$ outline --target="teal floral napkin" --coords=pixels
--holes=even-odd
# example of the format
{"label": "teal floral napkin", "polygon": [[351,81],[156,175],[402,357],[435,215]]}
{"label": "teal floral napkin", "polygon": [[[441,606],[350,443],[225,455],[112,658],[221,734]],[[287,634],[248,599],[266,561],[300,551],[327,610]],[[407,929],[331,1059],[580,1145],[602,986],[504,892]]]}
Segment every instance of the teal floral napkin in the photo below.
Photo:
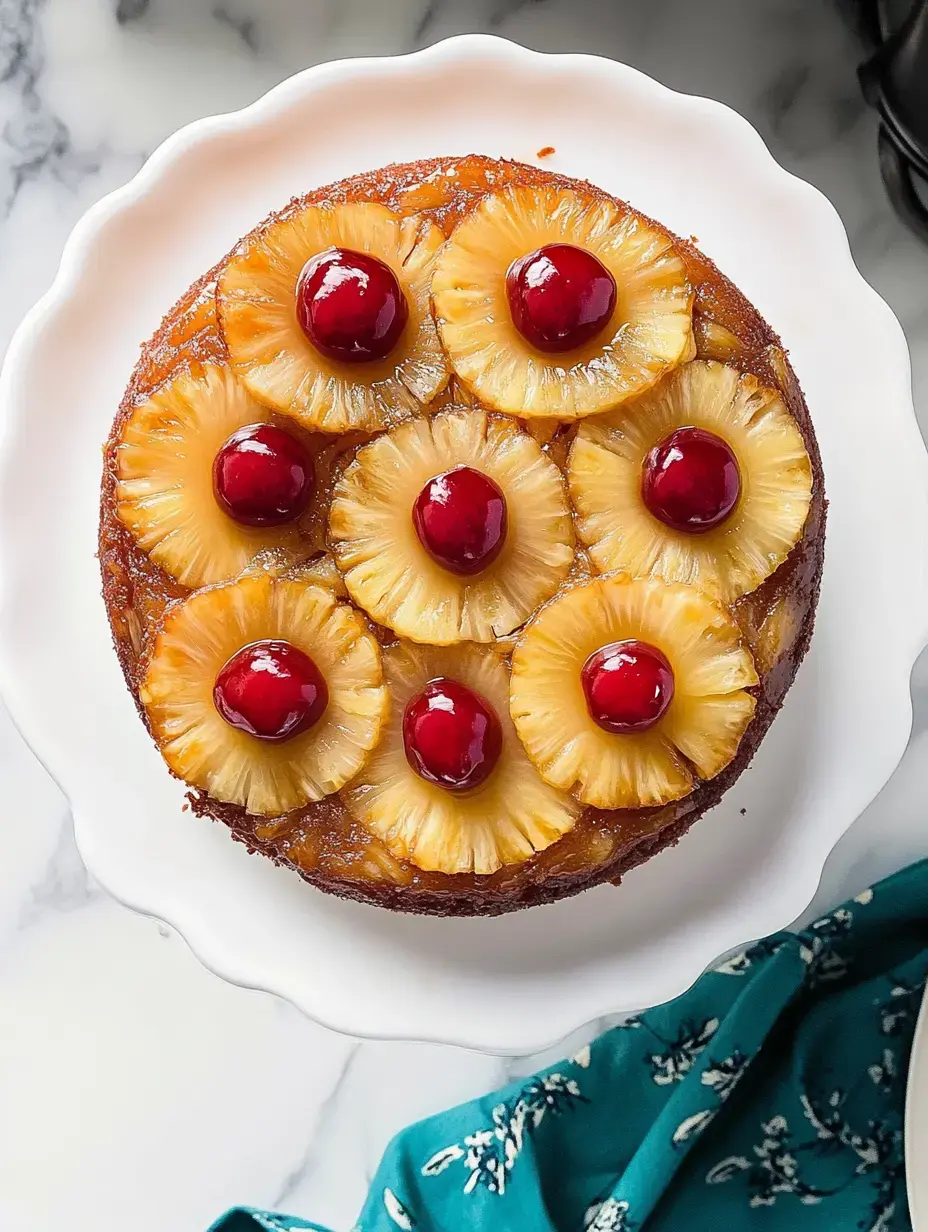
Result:
{"label": "teal floral napkin", "polygon": [[[906,1074],[913,1031],[928,967],[928,860],[867,890],[799,934],[780,933],[727,958],[678,999],[628,1020],[562,1063],[499,1091],[403,1130],[387,1149],[357,1224],[358,1232],[659,1232],[760,1229],[776,1232],[886,1232],[910,1228],[905,1192],[902,1132]],[[224,1216],[210,1232],[280,1232],[321,1228],[303,1218],[239,1208]]]}

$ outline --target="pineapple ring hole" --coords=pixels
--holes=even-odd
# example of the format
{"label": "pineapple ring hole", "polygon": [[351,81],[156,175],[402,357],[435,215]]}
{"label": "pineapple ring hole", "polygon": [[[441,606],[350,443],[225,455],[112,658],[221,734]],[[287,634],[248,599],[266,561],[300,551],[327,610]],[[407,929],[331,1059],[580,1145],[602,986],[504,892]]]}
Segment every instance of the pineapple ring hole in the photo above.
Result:
{"label": "pineapple ring hole", "polygon": [[409,305],[395,274],[385,262],[370,254],[336,246],[331,246],[307,260],[298,278],[295,291],[297,319],[306,337],[321,354],[337,362],[362,363],[384,360],[398,344],[409,318]]}
{"label": "pineapple ring hole", "polygon": [[518,331],[536,350],[550,354],[571,351],[593,341],[611,320],[616,306],[617,288],[613,274],[592,252],[570,244],[556,243],[543,246],[513,261],[506,274],[506,291],[513,323]]}
{"label": "pineapple ring hole", "polygon": [[484,697],[459,681],[443,676],[427,682],[423,690],[411,698],[405,708],[403,720],[403,744],[408,763],[421,778],[451,792],[467,791],[483,784],[494,770],[502,750],[502,728],[496,711]]}
{"label": "pineapple ring hole", "polygon": [[321,719],[328,705],[329,693],[325,678],[311,657],[293,644],[283,640],[265,639],[250,644],[237,651],[218,672],[213,691],[214,705],[222,718],[232,727],[260,740],[278,743],[288,740],[309,730]]}
{"label": "pineapple ring hole", "polygon": [[508,532],[509,517],[506,497],[497,483],[483,472],[466,465],[460,465],[433,477],[423,486],[413,506],[412,519],[419,541],[432,558],[445,569],[460,576],[470,576],[481,572],[496,560],[502,552]]}
{"label": "pineapple ring hole", "polygon": [[654,726],[668,710],[674,695],[674,673],[666,656],[654,645],[635,639],[628,639],[610,643],[593,652],[586,660],[581,670],[582,687],[590,716],[604,731],[625,735],[646,731]]}
{"label": "pineapple ring hole", "polygon": [[255,527],[278,526],[295,521],[305,512],[315,491],[315,468],[311,456],[294,435],[282,428],[268,423],[256,423],[242,427],[230,435],[218,451],[213,462],[213,491],[218,505],[228,517],[241,525]]}
{"label": "pineapple ring hole", "polygon": [[719,435],[694,426],[684,426],[676,430],[653,447],[646,456],[642,468],[642,500],[653,516],[676,531],[694,534],[705,533],[722,525],[734,511],[741,496],[742,484],[739,463],[731,446]]}

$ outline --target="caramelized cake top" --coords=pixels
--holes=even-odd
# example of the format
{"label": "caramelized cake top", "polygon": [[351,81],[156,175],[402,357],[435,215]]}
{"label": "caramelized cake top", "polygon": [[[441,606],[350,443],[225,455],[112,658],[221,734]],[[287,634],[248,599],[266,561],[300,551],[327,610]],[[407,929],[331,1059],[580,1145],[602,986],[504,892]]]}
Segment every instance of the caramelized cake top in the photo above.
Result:
{"label": "caramelized cake top", "polygon": [[[265,221],[184,295],[142,350],[105,449],[99,556],[114,642],[130,691],[172,769],[189,782],[194,812],[222,821],[250,848],[293,867],[318,888],[395,909],[442,914],[493,914],[559,898],[621,875],[677,838],[726,791],[749,762],[786,694],[811,635],[823,556],[825,504],[819,455],[807,407],[782,345],[754,308],[698,249],[595,187],[521,164],[471,156],[392,166],[313,191]],[[204,660],[213,675],[183,702],[210,712],[186,742],[171,709]],[[240,754],[248,776],[247,806],[231,800],[217,769]],[[270,675],[287,683],[275,694],[255,689]]]}

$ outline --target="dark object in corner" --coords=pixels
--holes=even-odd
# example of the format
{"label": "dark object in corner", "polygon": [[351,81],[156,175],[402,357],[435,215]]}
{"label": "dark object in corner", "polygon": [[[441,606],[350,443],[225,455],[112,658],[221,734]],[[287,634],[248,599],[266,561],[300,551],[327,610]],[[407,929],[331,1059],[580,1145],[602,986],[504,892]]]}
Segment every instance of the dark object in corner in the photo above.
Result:
{"label": "dark object in corner", "polygon": [[116,11],[116,19],[120,25],[125,25],[140,18],[149,8],[150,0],[118,0]]}
{"label": "dark object in corner", "polygon": [[867,102],[880,114],[879,147],[880,170],[887,192],[897,213],[915,233],[928,243],[928,0],[909,0],[909,9],[899,18],[900,5],[889,0],[869,0],[871,29],[877,44],[875,52],[859,69],[860,82]]}

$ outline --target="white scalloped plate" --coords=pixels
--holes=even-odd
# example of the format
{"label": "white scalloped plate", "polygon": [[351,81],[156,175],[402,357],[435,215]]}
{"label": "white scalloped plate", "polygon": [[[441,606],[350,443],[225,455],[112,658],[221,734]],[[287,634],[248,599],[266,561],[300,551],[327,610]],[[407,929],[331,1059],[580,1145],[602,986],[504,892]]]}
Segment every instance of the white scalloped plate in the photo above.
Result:
{"label": "white scalloped plate", "polygon": [[[674,93],[628,67],[590,56],[542,56],[498,39],[467,36],[407,57],[332,63],[299,74],[244,111],[197,122],[166,141],[131,183],[93,208],[72,234],[53,288],[24,322],[9,350],[0,385],[0,685],[17,724],[71,800],[80,849],[91,872],[119,899],[176,927],[207,966],[229,980],[279,993],[325,1024],[352,1034],[452,1042],[498,1052],[530,1052],[603,1014],[657,1003],[680,992],[720,953],[788,923],[810,903],[829,850],[893,772],[910,730],[909,670],[928,639],[928,463],[913,413],[907,348],[896,318],[856,272],[839,217],[819,192],[780,169],[748,123],[720,104]],[[312,186],[396,160],[473,151],[531,161],[544,145],[557,149],[545,166],[594,181],[699,242],[784,337],[806,391],[820,440],[831,506],[825,575],[813,648],[751,771],[678,845],[631,874],[621,888],[603,887],[562,903],[494,920],[438,920],[405,917],[327,897],[230,840],[225,830],[182,813],[183,789],[170,779],[136,714],[111,647],[95,561],[100,450],[140,345],[183,290],[272,208]]]}
{"label": "white scalloped plate", "polygon": [[924,1168],[924,1159],[928,1142],[928,994],[922,1000],[912,1042],[906,1092],[904,1137],[905,1149],[907,1195],[910,1221],[914,1232],[921,1232],[928,1227],[928,1176]]}

